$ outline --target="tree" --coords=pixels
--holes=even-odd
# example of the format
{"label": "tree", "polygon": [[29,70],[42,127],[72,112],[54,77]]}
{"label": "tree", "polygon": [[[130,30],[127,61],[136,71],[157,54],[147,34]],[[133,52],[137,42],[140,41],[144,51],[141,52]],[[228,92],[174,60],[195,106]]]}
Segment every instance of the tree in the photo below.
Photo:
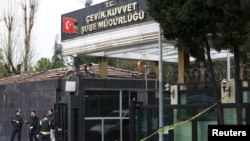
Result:
{"label": "tree", "polygon": [[1,16],[3,20],[4,25],[1,29],[1,40],[2,42],[1,47],[3,51],[3,62],[5,67],[7,71],[7,76],[19,74],[22,72],[27,72],[30,67],[32,56],[33,55],[31,42],[32,36],[32,31],[34,23],[34,19],[37,7],[38,7],[38,1],[36,0],[24,0],[20,2],[19,0],[11,0],[13,1],[5,0],[1,0]]}
{"label": "tree", "polygon": [[52,68],[52,64],[50,60],[47,58],[41,58],[41,59],[37,61],[37,63],[35,67],[35,71],[38,72],[49,70]]}
{"label": "tree", "polygon": [[85,7],[89,7],[92,3],[92,0],[86,0],[85,3]]}
{"label": "tree", "polygon": [[85,7],[88,7],[92,4],[92,0],[80,0],[83,4],[84,2]]}
{"label": "tree", "polygon": [[[246,36],[249,31],[247,23],[250,22],[248,18],[249,14],[247,11],[248,1],[246,0],[223,0],[219,2],[215,0],[189,0],[183,1],[169,0],[165,1],[159,0],[146,0],[148,8],[149,14],[158,22],[159,22],[163,32],[163,34],[166,39],[177,40],[177,46],[178,50],[184,50],[190,52],[190,55],[194,57],[198,60],[205,60],[204,52],[208,58],[208,68],[212,76],[213,76],[211,81],[213,85],[214,91],[213,91],[215,99],[217,100],[217,105],[219,121],[219,124],[224,124],[221,105],[220,100],[220,94],[217,90],[217,86],[215,81],[212,60],[210,54],[210,49],[213,48],[219,51],[222,49],[230,49],[234,54],[235,59],[235,63],[240,63],[237,61],[238,53],[238,46],[245,42]],[[239,84],[238,75],[239,69],[236,64],[235,71],[235,82]],[[242,124],[241,117],[239,107],[237,109],[237,120],[238,124]],[[236,90],[237,97],[240,95]],[[236,100],[239,105],[239,101]]]}
{"label": "tree", "polygon": [[57,34],[55,41],[54,49],[54,53],[52,57],[52,67],[53,69],[63,67],[65,67],[64,62],[64,61],[62,53],[62,46],[59,42],[58,40],[58,36]]}
{"label": "tree", "polygon": [[243,44],[246,44],[250,30],[249,26],[250,16],[250,12],[249,14],[248,10],[250,7],[250,2],[247,0],[231,0],[229,1],[223,0],[219,2],[215,1],[214,0],[214,5],[221,8],[222,10],[223,15],[222,17],[217,24],[218,29],[219,27],[220,34],[219,34],[216,47],[220,47],[228,49],[232,52],[234,53],[235,75],[235,90],[236,106],[237,120],[237,124],[243,124],[242,121],[242,113],[241,109],[240,104],[242,101],[242,92],[240,89],[241,85],[240,78],[240,60],[239,62],[240,54],[240,47],[244,48]]}
{"label": "tree", "polygon": [[24,72],[26,72],[27,73],[30,66],[29,66],[33,57],[33,52],[31,43],[32,31],[34,24],[35,19],[35,15],[37,11],[38,7],[38,0],[24,0],[22,4],[21,4],[23,12],[23,16],[24,36],[24,51],[23,64]]}
{"label": "tree", "polygon": [[20,74],[21,70],[22,62],[20,61],[21,59],[21,55],[16,54],[13,52],[20,52],[21,49],[20,44],[21,44],[19,38],[17,38],[17,35],[20,35],[19,29],[18,28],[20,23],[18,23],[17,16],[18,10],[17,6],[14,1],[3,1],[2,5],[1,6],[3,21],[4,25],[4,29],[2,29],[1,34],[1,39],[2,43],[1,46],[3,53],[3,62],[4,66],[7,71],[7,74],[5,75],[9,76],[13,74]]}
{"label": "tree", "polygon": [[6,69],[5,68],[2,60],[3,60],[2,50],[0,48],[0,78],[3,78],[6,74]]}

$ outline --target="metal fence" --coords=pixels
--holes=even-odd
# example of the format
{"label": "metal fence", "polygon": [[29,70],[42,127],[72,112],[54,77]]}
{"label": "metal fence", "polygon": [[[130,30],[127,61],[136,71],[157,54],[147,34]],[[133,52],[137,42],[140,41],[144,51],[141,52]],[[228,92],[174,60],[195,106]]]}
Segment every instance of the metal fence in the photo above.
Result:
{"label": "metal fence", "polygon": [[[184,79],[185,81],[190,83],[203,82],[207,82],[211,81],[212,76],[210,72],[209,72],[207,68],[192,67],[194,68],[186,69],[185,68],[184,75]],[[227,68],[223,66],[214,66],[213,68],[215,76],[215,80],[217,81],[221,81],[223,79],[227,78]],[[240,79],[243,80],[250,80],[250,63],[248,63],[240,65]],[[178,69],[173,69],[175,70],[172,70],[167,73],[166,80],[169,82],[178,82],[178,76],[179,72]],[[232,66],[230,68],[230,78],[234,78],[235,74],[235,68],[236,67]]]}

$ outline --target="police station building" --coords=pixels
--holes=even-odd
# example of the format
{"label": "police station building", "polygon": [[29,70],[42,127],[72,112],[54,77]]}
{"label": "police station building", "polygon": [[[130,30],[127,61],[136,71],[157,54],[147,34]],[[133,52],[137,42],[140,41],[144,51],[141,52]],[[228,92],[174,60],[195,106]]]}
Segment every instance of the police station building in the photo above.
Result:
{"label": "police station building", "polygon": [[[18,108],[23,109],[25,115],[29,115],[29,110],[35,108],[39,114],[44,113],[49,108],[54,107],[56,116],[57,126],[64,129],[57,134],[57,141],[142,141],[208,141],[208,125],[218,125],[218,111],[214,91],[209,78],[209,74],[206,68],[193,69],[187,72],[194,60],[187,52],[179,51],[174,47],[176,41],[168,41],[161,36],[159,24],[149,16],[145,0],[111,0],[67,13],[61,15],[61,41],[63,48],[63,55],[74,59],[74,69],[66,72],[62,70],[44,72],[30,76],[16,76],[17,79],[10,84],[4,84],[11,78],[6,78],[0,81],[0,115],[4,115],[0,122],[0,127],[9,127],[8,118]],[[221,106],[225,124],[237,124],[236,115],[236,107],[242,110],[243,124],[250,124],[250,102],[248,73],[242,73],[240,92],[240,103],[236,104],[234,80],[222,81],[225,75],[225,71],[217,70],[217,77],[216,82],[218,86],[219,97],[223,98]],[[128,70],[125,75],[125,70],[111,68],[108,64],[108,58],[125,59],[139,61],[140,73]],[[91,57],[98,58],[98,64],[85,64],[83,68],[78,62],[79,57]],[[174,64],[175,67],[167,77],[163,81],[162,64]],[[211,49],[212,60],[225,59],[228,54],[223,50],[219,53]],[[10,132],[10,128],[0,129],[0,139],[7,140]],[[153,62],[154,77],[148,77],[147,72],[147,62]],[[38,76],[44,73],[43,77],[38,80]],[[30,78],[34,78],[32,82],[27,82]],[[15,83],[21,80],[26,80],[21,83]],[[95,71],[89,72],[90,67]],[[241,72],[248,72],[246,68]]]}

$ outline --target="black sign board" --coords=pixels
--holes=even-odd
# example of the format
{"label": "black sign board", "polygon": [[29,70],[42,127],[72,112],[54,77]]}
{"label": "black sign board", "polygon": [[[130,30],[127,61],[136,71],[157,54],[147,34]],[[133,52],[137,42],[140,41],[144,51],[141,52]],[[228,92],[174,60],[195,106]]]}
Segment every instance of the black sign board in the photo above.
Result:
{"label": "black sign board", "polygon": [[61,15],[61,41],[87,35],[94,33],[112,29],[131,25],[152,20],[152,19],[147,12],[145,0],[112,0],[114,1],[109,1],[81,9],[68,13]]}

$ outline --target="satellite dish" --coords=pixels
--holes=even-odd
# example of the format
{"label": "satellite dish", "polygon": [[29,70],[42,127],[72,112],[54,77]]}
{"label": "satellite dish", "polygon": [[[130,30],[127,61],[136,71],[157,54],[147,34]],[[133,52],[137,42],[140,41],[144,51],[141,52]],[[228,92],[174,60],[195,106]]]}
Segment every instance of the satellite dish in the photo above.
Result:
{"label": "satellite dish", "polygon": [[138,64],[139,72],[144,73],[145,73],[145,72],[147,65],[145,61],[139,61]]}

